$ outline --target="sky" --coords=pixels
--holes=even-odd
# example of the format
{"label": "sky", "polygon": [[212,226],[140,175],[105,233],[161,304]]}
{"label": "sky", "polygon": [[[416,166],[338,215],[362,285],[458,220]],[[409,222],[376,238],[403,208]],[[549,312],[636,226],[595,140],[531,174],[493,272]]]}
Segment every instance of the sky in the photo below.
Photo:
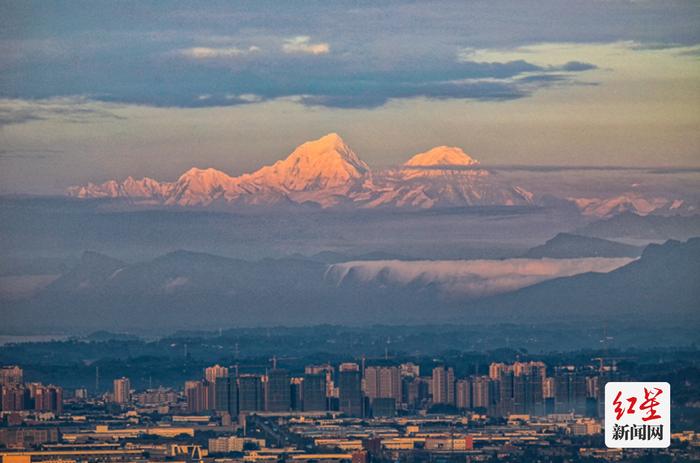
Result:
{"label": "sky", "polygon": [[0,193],[60,194],[68,185],[132,176],[171,180],[192,166],[217,168],[232,174],[248,172],[285,156],[301,143],[335,131],[372,167],[393,166],[436,145],[457,145],[486,165],[700,167],[700,1],[531,0],[363,2],[293,1],[190,2],[0,1]]}

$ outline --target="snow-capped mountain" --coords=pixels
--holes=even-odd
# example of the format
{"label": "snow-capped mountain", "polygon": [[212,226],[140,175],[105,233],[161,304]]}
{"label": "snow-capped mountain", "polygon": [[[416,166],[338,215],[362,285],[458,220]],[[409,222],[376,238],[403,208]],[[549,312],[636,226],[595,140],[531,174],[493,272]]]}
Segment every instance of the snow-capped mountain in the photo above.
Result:
{"label": "snow-capped mountain", "polygon": [[167,190],[166,186],[169,185],[147,177],[137,180],[130,176],[120,183],[114,180],[111,180],[101,184],[88,183],[87,185],[70,187],[68,190],[68,195],[80,198],[112,198],[119,197],[142,198],[163,198]]}
{"label": "snow-capped mountain", "polygon": [[439,146],[426,152],[417,154],[396,170],[391,170],[375,176],[373,185],[368,190],[371,196],[365,204],[370,207],[387,206],[421,208],[487,205],[533,205],[533,195],[525,189],[504,183],[489,171],[480,167],[480,163],[460,149],[455,147]]}
{"label": "snow-capped mountain", "polygon": [[[439,146],[413,156],[401,166],[391,169],[373,170],[353,152],[337,133],[332,133],[300,145],[286,158],[253,172],[234,177],[215,169],[192,168],[172,182],[161,182],[146,177],[140,180],[129,177],[121,182],[111,180],[104,183],[70,187],[66,194],[80,198],[127,198],[140,204],[157,204],[187,207],[261,207],[311,204],[324,208],[344,207],[367,208],[387,207],[392,208],[423,209],[446,207],[489,206],[493,205],[510,206],[540,204],[530,191],[510,183],[494,172],[482,167],[480,163],[458,147]],[[636,192],[611,197],[591,198],[560,198],[561,204],[574,204],[583,216],[603,218],[626,212],[632,212],[640,215],[661,214],[695,213],[695,207],[681,199],[646,196]]]}
{"label": "snow-capped mountain", "polygon": [[693,206],[686,204],[684,200],[680,199],[669,199],[661,197],[645,197],[637,193],[630,193],[608,198],[569,198],[578,208],[583,215],[601,218],[611,217],[618,214],[630,212],[638,215],[659,214],[666,214],[689,213],[695,212]]}
{"label": "snow-capped mountain", "polygon": [[505,184],[459,148],[440,146],[414,156],[397,170],[373,171],[351,150],[338,134],[332,133],[318,139],[302,144],[286,158],[254,172],[235,177],[218,170],[192,168],[173,182],[159,182],[149,178],[135,180],[130,177],[121,183],[113,180],[98,185],[90,184],[68,188],[68,195],[81,198],[129,198],[136,201],[154,202],[175,206],[208,206],[214,204],[252,206],[313,203],[325,208],[347,205],[364,208],[382,207],[427,208],[446,206],[505,205],[527,205],[533,203],[533,194],[519,187]]}
{"label": "snow-capped mountain", "polygon": [[242,181],[251,181],[258,184],[280,188],[289,191],[307,191],[339,188],[343,190],[369,173],[370,169],[345,143],[339,135],[332,133],[317,140],[304,143],[294,150],[286,159],[278,161],[270,166],[266,166],[250,175],[241,177]]}

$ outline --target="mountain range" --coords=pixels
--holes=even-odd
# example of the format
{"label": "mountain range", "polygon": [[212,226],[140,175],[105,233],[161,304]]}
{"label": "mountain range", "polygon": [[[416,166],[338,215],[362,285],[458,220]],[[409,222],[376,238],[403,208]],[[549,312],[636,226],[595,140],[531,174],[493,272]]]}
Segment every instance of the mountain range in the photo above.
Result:
{"label": "mountain range", "polygon": [[323,208],[340,207],[346,205],[364,208],[390,207],[423,209],[441,206],[508,205],[533,205],[533,195],[521,187],[505,184],[459,148],[440,146],[414,156],[398,169],[375,172],[351,150],[338,134],[332,133],[315,140],[302,144],[286,158],[254,172],[235,177],[218,170],[193,168],[184,173],[174,182],[159,182],[150,178],[137,180],[130,177],[122,182],[112,181],[68,188],[68,195],[80,198],[127,198],[171,206],[245,206],[312,205]]}
{"label": "mountain range", "polygon": [[[489,169],[458,147],[439,146],[415,155],[399,167],[387,169],[372,169],[354,153],[337,133],[331,133],[318,139],[304,143],[295,149],[288,157],[250,173],[234,176],[213,168],[191,168],[173,182],[162,182],[146,177],[139,180],[129,176],[124,181],[110,180],[100,184],[91,183],[67,188],[67,195],[79,198],[125,198],[132,204],[227,209],[309,206],[322,209],[348,207],[366,209],[380,208],[421,209],[484,206],[553,206],[552,198],[538,196]],[[695,206],[683,199],[630,192],[616,195],[599,197],[555,197],[554,204],[572,207],[585,217],[610,217],[620,213],[661,214],[695,213]]]}
{"label": "mountain range", "polygon": [[[147,325],[166,329],[187,327],[210,328],[219,326],[290,325],[317,323],[417,323],[456,320],[470,320],[497,323],[521,320],[550,321],[554,319],[599,321],[601,317],[614,321],[632,317],[636,320],[651,320],[659,316],[697,317],[698,286],[696,281],[700,268],[700,237],[685,242],[669,241],[662,245],[649,244],[639,258],[606,273],[592,272],[560,277],[514,290],[478,298],[443,297],[444,287],[420,277],[407,282],[394,282],[381,272],[371,281],[349,275],[339,284],[328,277],[329,265],[312,259],[292,258],[249,261],[179,250],[144,262],[129,263],[93,252],[84,253],[79,263],[29,299],[18,301],[3,301],[6,327],[10,329],[29,323],[36,329],[48,327],[76,330],[110,327],[126,329]],[[536,261],[529,264],[535,275],[542,270]],[[557,264],[555,258],[541,264]],[[396,261],[383,261],[392,265],[405,261]],[[490,265],[504,265],[495,259]]]}

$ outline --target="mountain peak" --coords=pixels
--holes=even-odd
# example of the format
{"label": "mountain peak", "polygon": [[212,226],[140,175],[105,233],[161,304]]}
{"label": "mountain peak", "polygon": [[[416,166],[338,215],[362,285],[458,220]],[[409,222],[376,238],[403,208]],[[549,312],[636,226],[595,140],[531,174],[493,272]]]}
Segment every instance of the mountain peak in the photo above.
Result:
{"label": "mountain peak", "polygon": [[444,166],[470,166],[479,164],[479,162],[471,157],[458,147],[439,146],[422,153],[417,154],[405,163],[404,166],[415,167]]}
{"label": "mountain peak", "polygon": [[316,140],[309,141],[303,144],[323,145],[328,146],[337,147],[345,145],[345,143],[341,136],[335,132],[331,132],[321,137]]}
{"label": "mountain peak", "polygon": [[337,133],[330,133],[318,139],[306,142],[299,146],[285,159],[277,162],[271,166],[262,168],[252,175],[264,183],[271,185],[279,185],[290,191],[306,191],[326,188],[349,187],[351,183],[361,178],[370,171],[369,166],[361,160],[347,145]]}
{"label": "mountain peak", "polygon": [[337,133],[332,132],[316,140],[306,142],[299,146],[294,151],[287,159],[304,157],[309,158],[319,158],[314,160],[319,163],[325,157],[337,157],[350,164],[359,172],[363,174],[369,171],[369,166],[359,159],[359,157],[354,153]]}
{"label": "mountain peak", "polygon": [[231,185],[235,183],[235,179],[224,172],[213,168],[208,168],[204,169],[193,167],[181,175],[175,184],[177,186],[187,185],[191,188],[195,188],[202,191],[207,191],[227,185]]}
{"label": "mountain peak", "polygon": [[229,177],[225,172],[212,168],[204,168],[192,167],[181,175],[178,180],[184,180],[192,178],[204,178]]}

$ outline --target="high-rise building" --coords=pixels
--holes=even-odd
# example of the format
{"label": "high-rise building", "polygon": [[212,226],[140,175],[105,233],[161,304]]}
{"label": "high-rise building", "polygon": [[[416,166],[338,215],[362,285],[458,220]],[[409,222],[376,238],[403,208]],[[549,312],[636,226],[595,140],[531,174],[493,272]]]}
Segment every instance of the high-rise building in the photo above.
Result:
{"label": "high-rise building", "polygon": [[262,411],[264,408],[264,400],[262,381],[260,376],[247,374],[238,376],[238,408],[239,413],[257,411]]}
{"label": "high-rise building", "polygon": [[497,413],[503,415],[514,414],[532,414],[539,415],[544,413],[544,387],[546,375],[546,366],[541,362],[515,362],[514,364],[492,363],[489,369],[489,377],[497,382],[498,390]]}
{"label": "high-rise building", "polygon": [[205,380],[195,380],[193,381],[186,381],[184,391],[187,403],[187,411],[190,413],[201,413],[210,409],[210,404],[209,391],[210,393],[209,383]]}
{"label": "high-rise building", "polygon": [[378,398],[393,398],[397,404],[401,402],[401,385],[399,368],[395,366],[370,366],[365,369],[365,395],[372,401]]}
{"label": "high-rise building", "polygon": [[[505,368],[503,369],[498,369],[498,375],[495,379],[496,388],[498,389],[496,412],[498,415],[505,416],[515,413],[515,408],[514,404],[515,400],[514,385],[515,380],[514,373],[512,368]],[[490,370],[490,376],[493,377]]]}
{"label": "high-rise building", "polygon": [[472,409],[471,392],[471,382],[467,379],[461,379],[456,381],[455,392],[455,400],[457,408],[464,409]]}
{"label": "high-rise building", "polygon": [[283,369],[273,369],[268,372],[266,386],[266,398],[265,403],[267,411],[276,412],[288,412],[291,408],[291,399],[290,376],[288,371]]}
{"label": "high-rise building", "polygon": [[364,409],[363,405],[364,401],[362,394],[361,376],[359,366],[354,363],[342,363],[339,368],[338,378],[339,398],[339,410],[349,416],[356,417],[360,417],[364,416]]}
{"label": "high-rise building", "polygon": [[535,415],[540,415],[544,414],[544,405],[542,377],[538,374],[524,372],[514,377],[514,383],[513,387],[514,397],[514,412],[521,413]]}
{"label": "high-rise building", "polygon": [[229,409],[228,409],[230,416],[235,420],[239,413],[239,394],[238,383],[237,378],[229,378],[228,384],[229,386]]}
{"label": "high-rise building", "polygon": [[15,385],[19,385],[23,383],[23,370],[19,366],[13,365],[11,366],[2,366],[0,369],[0,386]]}
{"label": "high-rise building", "polygon": [[294,411],[303,411],[303,377],[292,377],[290,380],[290,388],[291,410]]}
{"label": "high-rise building", "polygon": [[60,387],[51,385],[47,386],[40,385],[34,389],[34,409],[38,411],[48,411],[53,412],[56,414],[61,414],[63,410],[63,389]]}
{"label": "high-rise building", "polygon": [[305,367],[305,374],[320,374],[324,375],[325,379],[326,391],[326,397],[337,396],[337,391],[334,383],[335,371],[332,365],[328,364],[324,364],[322,365],[310,365]]}
{"label": "high-rise building", "polygon": [[585,413],[586,409],[586,399],[587,393],[586,376],[572,368],[565,367],[555,369],[554,381],[555,397],[555,409],[557,413],[562,413],[573,412],[579,414]]}
{"label": "high-rise building", "polygon": [[30,393],[28,388],[21,384],[9,384],[4,386],[0,387],[0,410],[5,411],[19,411],[27,409],[29,407],[30,397]]}
{"label": "high-rise building", "polygon": [[229,377],[229,372],[228,368],[216,364],[216,365],[209,367],[204,370],[204,375],[206,380],[211,383],[215,383],[218,378],[225,378]]}
{"label": "high-rise building", "polygon": [[115,403],[121,404],[125,404],[129,402],[130,398],[130,393],[131,387],[129,378],[124,377],[113,380],[113,399]]}
{"label": "high-rise building", "polygon": [[231,379],[227,376],[225,377],[216,377],[213,383],[214,391],[213,409],[217,411],[223,411],[228,412],[230,408],[230,395],[231,389],[230,385]]}
{"label": "high-rise building", "polygon": [[471,378],[472,400],[471,406],[475,409],[484,409],[488,410],[491,405],[491,396],[490,392],[492,380],[487,376],[476,376]]}
{"label": "high-rise building", "polygon": [[442,404],[455,405],[455,383],[454,370],[451,368],[446,368],[443,366],[438,366],[433,369],[432,376],[432,388],[433,404]]}
{"label": "high-rise building", "polygon": [[301,385],[302,391],[302,407],[303,411],[323,411],[327,409],[326,386],[326,379],[325,374],[305,374]]}
{"label": "high-rise building", "polygon": [[425,401],[429,400],[432,378],[428,377],[414,377],[408,376],[403,378],[402,385],[402,401],[408,405],[412,409],[419,409]]}

